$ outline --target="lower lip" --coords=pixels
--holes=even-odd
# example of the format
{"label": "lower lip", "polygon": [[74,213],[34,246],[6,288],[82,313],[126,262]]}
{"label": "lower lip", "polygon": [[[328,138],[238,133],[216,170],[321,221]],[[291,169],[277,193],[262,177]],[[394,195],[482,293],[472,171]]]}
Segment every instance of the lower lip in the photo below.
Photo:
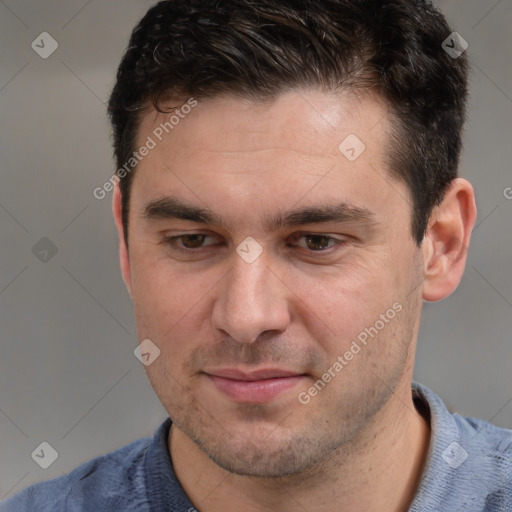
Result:
{"label": "lower lip", "polygon": [[235,402],[244,403],[266,403],[276,398],[286,391],[296,386],[305,376],[301,375],[252,381],[244,381],[232,379],[211,375],[207,375],[219,391],[226,395]]}

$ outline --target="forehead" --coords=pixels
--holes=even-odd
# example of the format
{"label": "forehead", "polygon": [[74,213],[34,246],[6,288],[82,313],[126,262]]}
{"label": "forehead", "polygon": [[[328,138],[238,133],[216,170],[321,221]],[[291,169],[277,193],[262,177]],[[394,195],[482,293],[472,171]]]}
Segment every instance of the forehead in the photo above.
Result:
{"label": "forehead", "polygon": [[147,136],[156,131],[157,135],[163,130],[162,139],[157,141],[161,148],[171,149],[177,156],[182,151],[187,151],[200,140],[202,151],[227,152],[255,151],[282,147],[312,156],[340,156],[339,145],[349,134],[354,133],[367,145],[374,145],[386,133],[389,124],[387,103],[378,95],[349,90],[337,93],[295,89],[285,92],[269,100],[255,101],[232,95],[221,95],[211,99],[197,100],[197,106],[192,109],[184,107],[190,99],[182,98],[167,101],[163,107],[170,112],[164,115],[152,108],[143,115],[138,132],[138,142],[142,144]]}
{"label": "forehead", "polygon": [[402,184],[394,183],[395,193],[385,183],[391,178],[385,166],[389,121],[387,104],[377,95],[347,93],[337,94],[315,91],[293,90],[266,102],[255,102],[232,96],[223,96],[198,102],[194,108],[179,109],[188,99],[178,99],[169,113],[164,114],[151,109],[142,118],[138,134],[138,148],[152,139],[154,146],[139,164],[134,178],[132,196],[141,203],[167,196],[181,196],[190,204],[202,205],[220,213],[229,207],[232,215],[248,215],[251,210],[274,214],[279,206],[289,210],[301,202],[303,206],[315,206],[319,201],[337,203],[343,201],[362,208],[376,207],[392,200],[402,202],[408,191],[395,192]]}

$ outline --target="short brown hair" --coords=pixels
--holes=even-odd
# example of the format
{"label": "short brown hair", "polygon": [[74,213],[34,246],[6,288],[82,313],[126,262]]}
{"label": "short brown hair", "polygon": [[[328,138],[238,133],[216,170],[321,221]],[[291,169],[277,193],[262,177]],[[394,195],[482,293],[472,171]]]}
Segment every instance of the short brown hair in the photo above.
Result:
{"label": "short brown hair", "polygon": [[[421,244],[430,214],[457,173],[467,94],[467,60],[464,54],[456,59],[443,50],[442,43],[452,33],[443,15],[426,0],[242,0],[165,0],[152,7],[134,29],[126,52],[120,64],[108,107],[113,129],[115,155],[119,169],[134,153],[140,114],[150,101],[158,110],[161,98],[171,94],[206,99],[221,93],[230,93],[256,100],[269,99],[284,91],[298,87],[314,87],[334,91],[341,88],[370,87],[386,99],[390,109],[393,143],[388,155],[389,173],[407,183],[413,199],[412,236]],[[121,180],[124,237],[128,245],[128,211],[133,171]]]}

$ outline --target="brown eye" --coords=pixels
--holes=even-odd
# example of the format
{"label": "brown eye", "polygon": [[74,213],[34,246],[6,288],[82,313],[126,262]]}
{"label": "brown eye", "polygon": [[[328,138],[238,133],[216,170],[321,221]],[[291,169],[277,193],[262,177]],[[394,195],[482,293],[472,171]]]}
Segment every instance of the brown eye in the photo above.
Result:
{"label": "brown eye", "polygon": [[333,238],[323,235],[304,235],[305,240],[307,248],[315,251],[324,250],[332,246],[328,244],[331,242],[337,242]]}
{"label": "brown eye", "polygon": [[188,249],[195,249],[201,247],[207,235],[201,234],[189,234],[187,235],[183,235],[179,237],[183,246]]}
{"label": "brown eye", "polygon": [[[210,235],[198,233],[190,233],[176,236],[165,236],[159,243],[167,246],[173,251],[179,251],[192,253],[193,252],[199,252],[200,250],[210,248],[213,244],[214,240]],[[209,243],[207,239],[211,239]]]}
{"label": "brown eye", "polygon": [[293,234],[290,240],[292,246],[299,248],[302,252],[316,257],[331,256],[339,249],[340,250],[347,245],[347,240],[344,238],[337,238],[328,234],[318,233],[299,233],[301,232]]}

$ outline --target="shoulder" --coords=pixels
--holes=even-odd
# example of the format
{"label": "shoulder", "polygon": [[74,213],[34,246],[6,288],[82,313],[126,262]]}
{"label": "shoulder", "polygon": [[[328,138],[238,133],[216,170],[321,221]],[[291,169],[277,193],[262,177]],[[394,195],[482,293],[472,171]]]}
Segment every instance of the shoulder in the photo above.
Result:
{"label": "shoulder", "polygon": [[[512,430],[498,427],[484,420],[464,416],[454,413],[453,417],[458,426],[460,433],[460,439],[459,444],[455,445],[455,472],[460,475],[461,481],[466,483],[467,489],[464,506],[467,511],[476,506],[481,507],[484,512],[503,512],[512,510]],[[445,452],[448,460],[450,447],[447,447]]]}
{"label": "shoulder", "polygon": [[[480,462],[482,469],[492,468],[496,471],[504,471],[509,480],[512,476],[512,430],[499,427],[487,421],[478,418],[468,417],[448,410],[440,398],[426,386],[414,382],[413,389],[416,395],[420,395],[428,405],[432,416],[431,421],[437,439],[449,445],[454,442],[454,448],[458,448],[457,444],[468,453],[461,452],[458,457],[462,462],[462,457],[470,462]],[[444,458],[449,458],[450,454],[446,453]]]}
{"label": "shoulder", "polygon": [[428,457],[423,477],[412,510],[460,510],[486,512],[507,512],[512,510],[512,430],[499,427],[485,420],[465,416],[449,411],[439,397],[427,387],[414,382],[412,394],[427,404],[430,413],[431,439]]}
{"label": "shoulder", "polygon": [[468,461],[471,458],[472,465],[480,470],[484,474],[489,472],[499,481],[507,485],[508,490],[512,493],[512,430],[499,427],[486,421],[480,419],[462,416],[454,412],[453,417],[458,426],[461,433],[461,444],[466,447]]}
{"label": "shoulder", "polygon": [[40,512],[74,512],[112,510],[143,510],[141,506],[146,498],[143,466],[145,454],[151,443],[151,438],[147,437],[138,440],[117,450],[98,457],[78,467],[67,475],[33,485],[10,498],[0,502],[0,512],[19,512],[23,511]]}

